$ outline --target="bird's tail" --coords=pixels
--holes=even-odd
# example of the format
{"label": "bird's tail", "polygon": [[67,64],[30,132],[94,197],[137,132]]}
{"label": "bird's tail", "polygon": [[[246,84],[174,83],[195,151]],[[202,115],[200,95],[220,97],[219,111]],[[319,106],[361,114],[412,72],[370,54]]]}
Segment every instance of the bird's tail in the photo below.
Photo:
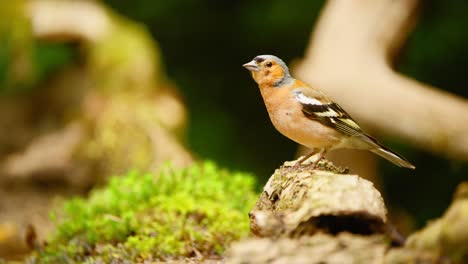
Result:
{"label": "bird's tail", "polygon": [[374,139],[371,137],[367,135],[363,135],[363,136],[362,140],[365,142],[370,146],[370,150],[374,153],[401,167],[412,169],[415,169],[415,166],[406,159],[387,148],[379,143]]}

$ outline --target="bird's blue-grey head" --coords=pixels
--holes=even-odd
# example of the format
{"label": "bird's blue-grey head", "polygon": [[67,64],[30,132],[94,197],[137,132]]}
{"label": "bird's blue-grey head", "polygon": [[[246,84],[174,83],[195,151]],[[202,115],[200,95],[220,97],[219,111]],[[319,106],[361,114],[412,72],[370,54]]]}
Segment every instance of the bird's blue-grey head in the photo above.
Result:
{"label": "bird's blue-grey head", "polygon": [[293,81],[288,68],[284,61],[277,57],[273,55],[260,55],[255,57],[252,61],[243,65],[246,69],[252,72],[253,77],[256,82],[260,84],[270,82],[272,86],[276,87],[280,87]]}

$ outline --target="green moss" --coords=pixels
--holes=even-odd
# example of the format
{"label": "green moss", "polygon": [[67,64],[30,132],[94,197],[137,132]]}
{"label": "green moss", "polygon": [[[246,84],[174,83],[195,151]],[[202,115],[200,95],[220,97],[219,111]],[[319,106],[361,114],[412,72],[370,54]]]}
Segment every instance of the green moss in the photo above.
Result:
{"label": "green moss", "polygon": [[217,168],[211,161],[184,169],[173,169],[170,165],[165,166],[155,175],[131,172],[125,176],[112,178],[107,186],[103,189],[93,191],[87,199],[76,198],[66,202],[62,209],[54,213],[53,217],[57,224],[57,231],[45,247],[36,252],[32,258],[41,263],[63,263],[74,262],[93,263],[100,260],[106,263],[115,260],[123,260],[136,261],[190,257],[200,253],[205,256],[221,255],[229,243],[248,234],[249,226],[247,213],[255,201],[254,181],[252,176],[244,173],[233,173]]}

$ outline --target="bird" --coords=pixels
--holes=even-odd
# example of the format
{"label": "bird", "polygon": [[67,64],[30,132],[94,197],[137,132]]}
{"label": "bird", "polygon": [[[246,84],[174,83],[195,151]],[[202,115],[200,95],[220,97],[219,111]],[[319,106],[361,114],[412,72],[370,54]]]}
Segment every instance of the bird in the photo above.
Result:
{"label": "bird", "polygon": [[312,152],[297,161],[295,165],[300,165],[313,155],[319,153],[319,157],[312,165],[314,169],[318,163],[328,151],[342,148],[361,149],[368,150],[401,167],[415,170],[415,166],[406,159],[384,146],[364,131],[342,107],[330,99],[325,93],[313,86],[292,77],[286,64],[279,58],[273,55],[259,55],[249,62],[243,65],[251,74],[258,86],[273,126],[282,134],[288,138],[313,150]]}

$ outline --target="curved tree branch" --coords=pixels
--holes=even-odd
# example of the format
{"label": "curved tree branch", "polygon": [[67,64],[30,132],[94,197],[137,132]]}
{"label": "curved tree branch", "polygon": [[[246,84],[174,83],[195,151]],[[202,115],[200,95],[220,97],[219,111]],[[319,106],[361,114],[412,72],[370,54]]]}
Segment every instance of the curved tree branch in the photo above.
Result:
{"label": "curved tree branch", "polygon": [[304,59],[295,70],[298,77],[324,90],[351,113],[364,126],[378,133],[401,138],[410,144],[426,150],[460,159],[468,159],[468,100],[419,82],[396,72],[392,69],[390,63],[394,55],[403,44],[414,23],[417,12],[418,0],[331,1],[327,2],[312,37]]}

